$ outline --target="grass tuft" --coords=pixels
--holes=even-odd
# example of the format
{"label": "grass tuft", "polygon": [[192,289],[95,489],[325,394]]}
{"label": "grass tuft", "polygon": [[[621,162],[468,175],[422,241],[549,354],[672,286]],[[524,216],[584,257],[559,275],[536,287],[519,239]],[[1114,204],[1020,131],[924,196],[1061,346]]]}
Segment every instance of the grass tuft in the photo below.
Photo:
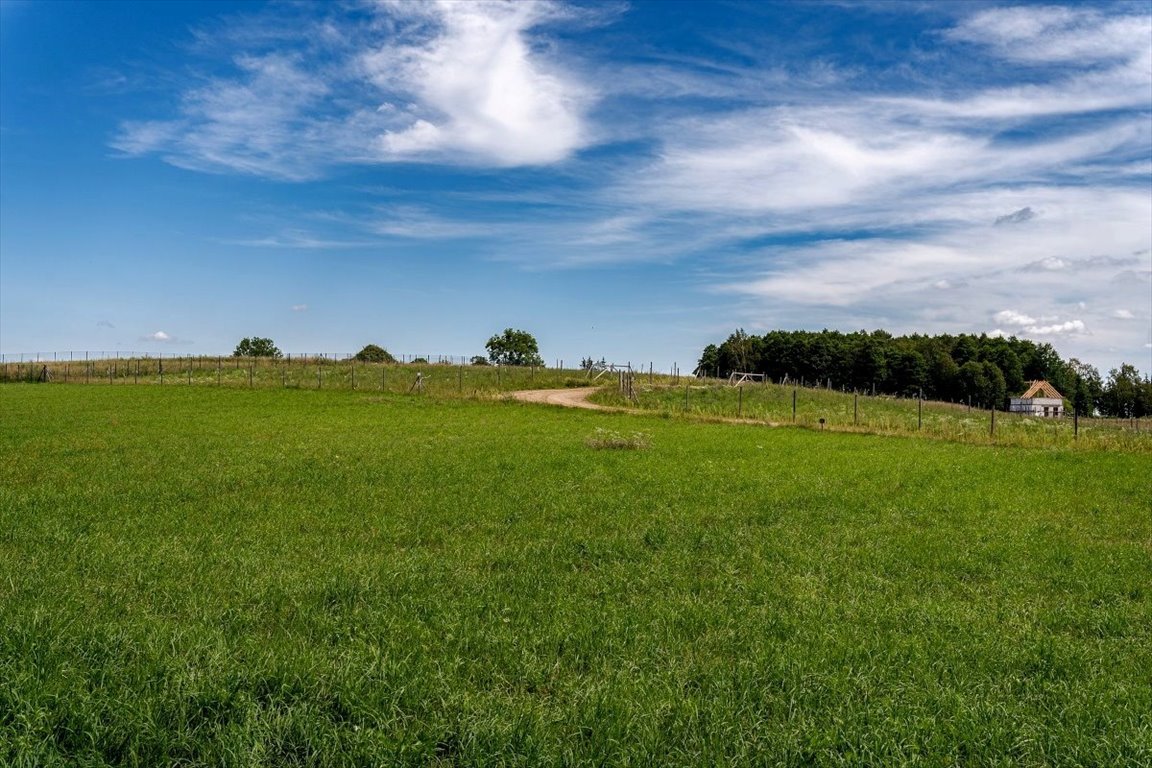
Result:
{"label": "grass tuft", "polygon": [[585,440],[586,445],[595,450],[643,450],[650,447],[649,437],[641,432],[624,433],[617,431],[598,427]]}

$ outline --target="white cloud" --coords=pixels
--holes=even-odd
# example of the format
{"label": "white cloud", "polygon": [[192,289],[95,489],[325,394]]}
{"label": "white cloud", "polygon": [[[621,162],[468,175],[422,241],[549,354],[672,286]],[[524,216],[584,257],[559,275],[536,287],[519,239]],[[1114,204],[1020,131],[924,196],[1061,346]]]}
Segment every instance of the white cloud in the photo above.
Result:
{"label": "white cloud", "polygon": [[[1076,319],[1057,322],[1060,318],[1053,316],[1042,316],[1038,318],[1013,310],[1004,310],[993,316],[996,322],[1003,325],[1013,326],[1025,335],[1038,336],[1081,334],[1087,331],[1086,325],[1082,320]],[[996,330],[1002,333],[1001,329]]]}
{"label": "white cloud", "polygon": [[203,171],[244,173],[294,181],[316,178],[335,165],[368,165],[404,160],[448,161],[497,166],[537,165],[562,161],[591,140],[584,115],[595,99],[593,89],[562,68],[551,51],[537,44],[532,34],[543,25],[569,19],[561,7],[547,2],[442,2],[434,3],[380,3],[372,7],[373,21],[359,28],[347,20],[304,23],[292,32],[248,34],[233,29],[218,34],[226,43],[260,48],[274,41],[276,50],[232,54],[233,72],[204,78],[183,92],[175,118],[124,121],[110,144],[130,157],[156,153],[175,166]]}
{"label": "white cloud", "polygon": [[1030,325],[1025,327],[1024,331],[1029,334],[1036,335],[1062,335],[1076,333],[1083,333],[1086,329],[1085,324],[1079,320],[1071,320],[1063,323],[1059,323],[1042,326]]}
{"label": "white cloud", "polygon": [[161,343],[169,344],[176,343],[178,340],[167,333],[165,331],[159,330],[141,337],[141,341]]}
{"label": "white cloud", "polygon": [[1012,310],[1003,310],[994,316],[995,321],[999,323],[1022,327],[1036,323],[1037,319],[1022,313]]}
{"label": "white cloud", "polygon": [[1103,15],[1098,10],[1047,6],[1019,6],[980,10],[944,34],[949,39],[986,45],[1003,58],[1029,62],[1067,62],[1128,61],[1137,58],[1152,45],[1152,18],[1146,15]]}
{"label": "white cloud", "polygon": [[1117,319],[1128,320],[1135,319],[1135,314],[1131,311],[1127,309],[1115,309],[1111,316]]}
{"label": "white cloud", "polygon": [[529,31],[560,15],[557,5],[541,2],[453,2],[443,0],[430,4],[390,4],[390,8],[428,17],[437,30],[431,40],[404,46],[385,46],[361,59],[368,75],[385,93],[409,93],[416,101],[408,124],[382,133],[379,143],[386,159],[429,156],[443,156],[511,166],[553,163],[562,160],[589,141],[583,115],[592,100],[592,90],[531,46]]}
{"label": "white cloud", "polygon": [[295,304],[291,306],[291,311],[296,312],[304,312],[308,311],[309,307],[307,304]]}

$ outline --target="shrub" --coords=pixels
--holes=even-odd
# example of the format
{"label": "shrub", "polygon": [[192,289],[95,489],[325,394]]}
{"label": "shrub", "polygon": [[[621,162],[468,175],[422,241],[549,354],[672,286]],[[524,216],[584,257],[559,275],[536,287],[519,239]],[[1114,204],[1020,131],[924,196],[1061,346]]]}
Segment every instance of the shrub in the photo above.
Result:
{"label": "shrub", "polygon": [[355,359],[360,362],[381,363],[396,363],[395,359],[386,349],[374,344],[368,344],[355,355]]}

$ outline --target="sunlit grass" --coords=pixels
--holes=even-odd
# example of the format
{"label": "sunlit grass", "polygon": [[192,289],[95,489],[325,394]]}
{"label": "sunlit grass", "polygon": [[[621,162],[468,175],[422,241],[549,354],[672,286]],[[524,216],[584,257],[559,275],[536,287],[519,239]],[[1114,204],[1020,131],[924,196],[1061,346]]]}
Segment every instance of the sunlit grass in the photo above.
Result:
{"label": "sunlit grass", "polygon": [[[0,764],[9,765],[834,765],[1137,765],[1149,763],[1152,702],[1152,495],[1146,454],[1014,448],[562,410],[515,403],[369,392],[191,387],[70,387],[0,386]],[[588,450],[596,429],[647,438],[646,450]]]}
{"label": "sunlit grass", "polygon": [[636,386],[636,400],[628,400],[610,387],[597,394],[594,401],[613,406],[632,407],[658,412],[668,416],[758,420],[774,424],[875,434],[914,436],[968,443],[1028,447],[1152,452],[1152,419],[1124,421],[1082,418],[1075,424],[1072,418],[1046,419],[999,411],[976,409],[960,404],[881,396],[867,396],[832,390],[769,384],[752,384],[734,388],[717,382],[691,382],[679,385]]}

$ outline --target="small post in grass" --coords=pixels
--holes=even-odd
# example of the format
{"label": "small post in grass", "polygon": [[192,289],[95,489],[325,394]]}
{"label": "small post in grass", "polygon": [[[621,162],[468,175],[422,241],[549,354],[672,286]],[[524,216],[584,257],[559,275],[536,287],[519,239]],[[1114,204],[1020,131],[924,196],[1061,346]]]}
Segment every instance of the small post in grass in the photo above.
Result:
{"label": "small post in grass", "polygon": [[859,396],[858,393],[854,393],[854,426],[858,426],[858,400]]}
{"label": "small post in grass", "polygon": [[994,437],[995,427],[995,407],[993,406],[990,411],[990,437]]}
{"label": "small post in grass", "polygon": [[738,389],[738,418],[742,418],[742,408],[743,392],[743,388],[741,385]]}
{"label": "small post in grass", "polygon": [[923,401],[922,396],[922,389],[918,393],[918,430],[922,429],[922,405]]}
{"label": "small post in grass", "polygon": [[797,389],[798,388],[794,387],[792,401],[792,420],[794,424],[797,419]]}

